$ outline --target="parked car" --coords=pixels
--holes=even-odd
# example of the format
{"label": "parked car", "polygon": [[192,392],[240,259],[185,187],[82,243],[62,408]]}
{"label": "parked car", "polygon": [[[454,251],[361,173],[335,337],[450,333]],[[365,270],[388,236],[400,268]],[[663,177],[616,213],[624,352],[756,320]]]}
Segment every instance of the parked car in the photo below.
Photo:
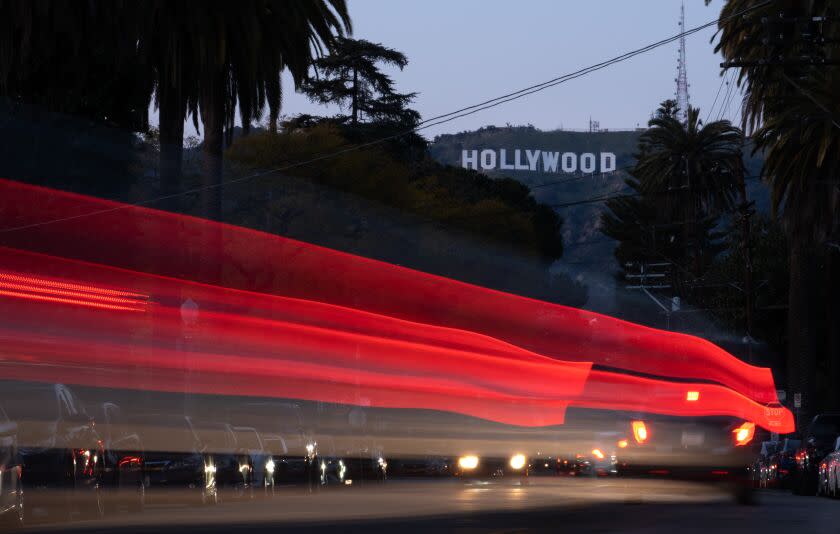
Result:
{"label": "parked car", "polygon": [[311,427],[305,424],[303,412],[299,404],[293,402],[275,401],[249,402],[231,407],[229,411],[229,421],[235,421],[235,425],[255,428],[264,438],[264,446],[273,453],[275,463],[274,486],[289,485],[302,485],[309,491],[314,490],[319,484],[321,477],[319,457],[319,444]]}
{"label": "parked car", "polygon": [[125,507],[130,511],[141,511],[145,505],[145,490],[143,464],[144,450],[142,440],[134,428],[125,421],[119,406],[112,402],[105,402],[93,406],[97,423],[97,430],[103,439],[105,451],[102,470],[102,482],[105,493],[105,503],[110,510]]}
{"label": "parked car", "polygon": [[25,513],[27,522],[36,522],[46,517],[58,521],[66,521],[77,515],[90,519],[102,517],[105,510],[101,489],[104,454],[104,444],[94,427],[94,419],[87,414],[82,403],[69,388],[63,385],[3,381],[0,385],[0,402],[9,418],[17,424],[18,449],[22,460],[22,484],[26,497]]}
{"label": "parked car", "polygon": [[242,452],[248,456],[250,462],[252,479],[251,484],[254,490],[261,495],[273,495],[275,488],[275,474],[278,464],[272,451],[268,448],[255,428],[251,427],[233,427],[238,447]]}
{"label": "parked car", "polygon": [[815,495],[819,487],[819,473],[820,463],[833,449],[836,439],[840,434],[840,413],[826,413],[815,416],[803,435],[802,442],[796,454],[796,467],[792,481],[793,493],[799,495]]}
{"label": "parked car", "polygon": [[223,492],[225,497],[236,499],[253,498],[253,479],[254,465],[251,457],[239,443],[232,426],[227,423],[204,421],[199,422],[193,421],[196,431],[212,456],[215,467],[215,480],[218,491]]}
{"label": "parked car", "polygon": [[407,457],[388,460],[387,472],[390,477],[397,478],[430,477],[440,477],[450,475],[452,462],[450,458],[437,455],[429,455],[418,457]]}
{"label": "parked car", "polygon": [[825,496],[834,497],[840,496],[840,480],[837,479],[840,475],[840,436],[838,436],[833,447],[833,451],[824,458],[821,462],[819,468],[818,494]]}
{"label": "parked car", "polygon": [[215,456],[199,434],[189,416],[158,413],[149,414],[132,414],[129,419],[132,428],[138,433],[144,445],[143,466],[144,485],[146,497],[152,501],[159,499],[163,501],[175,500],[199,504],[216,504],[219,500],[216,477],[217,471]]}
{"label": "parked car", "polygon": [[22,527],[25,521],[24,512],[24,494],[21,483],[22,469],[22,461],[18,451],[17,424],[11,421],[0,405],[0,525],[12,527]]}
{"label": "parked car", "polygon": [[347,449],[343,450],[340,456],[345,467],[345,474],[344,479],[351,484],[363,483],[367,481],[385,482],[388,477],[389,465],[382,450],[375,446],[362,444],[349,450]]}
{"label": "parked car", "polygon": [[777,441],[765,441],[760,444],[759,452],[756,455],[755,460],[750,468],[751,472],[751,476],[754,486],[758,488],[764,488],[771,487],[774,483],[776,479],[775,471],[777,465],[772,462],[772,457],[776,452],[781,444]]}
{"label": "parked car", "polygon": [[775,453],[771,455],[770,460],[772,470],[771,474],[775,477],[767,484],[771,487],[775,487],[789,489],[791,485],[791,479],[796,468],[796,454],[801,444],[801,440],[789,438],[785,438],[781,443]]}

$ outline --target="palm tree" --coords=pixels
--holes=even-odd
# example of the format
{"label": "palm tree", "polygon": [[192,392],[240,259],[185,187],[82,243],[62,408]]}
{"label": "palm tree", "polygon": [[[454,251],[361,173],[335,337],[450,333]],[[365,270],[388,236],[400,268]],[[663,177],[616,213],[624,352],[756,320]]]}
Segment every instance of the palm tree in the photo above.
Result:
{"label": "palm tree", "polygon": [[0,94],[10,101],[33,105],[43,110],[83,116],[96,121],[135,131],[147,127],[147,107],[151,86],[145,73],[136,68],[136,30],[134,22],[138,9],[134,3],[123,1],[97,3],[66,0],[21,2],[13,0],[0,0]]}
{"label": "palm tree", "polygon": [[160,109],[161,144],[169,147],[166,153],[161,152],[161,176],[165,191],[180,190],[180,167],[183,122],[188,115],[200,120],[204,128],[202,209],[205,216],[215,220],[221,217],[221,185],[225,127],[231,130],[238,105],[243,127],[247,129],[252,121],[260,119],[265,105],[269,107],[270,121],[275,129],[281,103],[280,73],[287,68],[297,85],[303,80],[315,55],[332,46],[336,35],[351,30],[351,25],[345,0],[248,0],[239,2],[182,0],[151,0],[141,30],[140,49],[156,72],[156,100]]}
{"label": "palm tree", "polygon": [[643,193],[664,195],[664,210],[669,220],[682,223],[685,245],[689,251],[691,269],[696,277],[701,276],[705,262],[702,254],[704,216],[731,210],[738,190],[738,178],[743,176],[742,148],[743,139],[742,132],[728,121],[717,121],[703,125],[697,108],[689,108],[687,122],[682,123],[665,102],[661,111],[649,123],[649,127],[640,138],[640,153],[633,173],[639,180]]}
{"label": "palm tree", "polygon": [[[820,339],[819,326],[826,284],[836,284],[837,274],[818,267],[831,250],[827,246],[837,235],[837,221],[840,216],[840,192],[836,182],[840,165],[840,106],[836,95],[840,93],[840,74],[837,69],[802,60],[822,52],[828,60],[838,60],[840,29],[835,22],[815,22],[814,17],[838,17],[840,6],[835,0],[796,1],[781,0],[756,9],[745,16],[729,18],[733,14],[759,4],[759,0],[729,0],[721,12],[718,50],[726,60],[743,62],[738,81],[744,88],[744,126],[755,137],[755,150],[765,151],[766,159],[762,174],[771,185],[774,211],[781,214],[789,236],[790,250],[790,281],[788,309],[788,390],[806,395],[803,418],[814,411],[816,398],[816,365]],[[828,362],[834,366],[832,381],[840,378],[840,348],[835,346]],[[825,45],[807,38],[806,34],[823,36]],[[767,35],[782,35],[781,39],[767,39]],[[832,327],[830,318],[826,326],[830,335]]]}

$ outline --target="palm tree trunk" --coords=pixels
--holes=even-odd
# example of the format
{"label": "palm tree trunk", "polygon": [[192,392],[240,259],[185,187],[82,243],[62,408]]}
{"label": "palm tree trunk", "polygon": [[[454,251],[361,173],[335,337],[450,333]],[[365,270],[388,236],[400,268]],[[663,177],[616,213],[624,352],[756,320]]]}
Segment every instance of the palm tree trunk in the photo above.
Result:
{"label": "palm tree trunk", "polygon": [[165,199],[160,207],[172,211],[180,211],[180,197],[174,196],[181,192],[182,188],[181,180],[183,153],[184,105],[180,86],[172,87],[164,85],[160,87],[159,96],[160,170],[160,185],[162,195],[169,198]]}
{"label": "palm tree trunk", "polygon": [[[200,108],[204,131],[202,170],[201,208],[205,217],[211,220],[222,221],[222,197],[223,155],[225,136],[225,81],[223,73],[219,72],[205,80],[200,93]],[[204,241],[211,257],[220,258],[223,246],[223,231],[220,225],[208,224],[204,226]],[[199,275],[205,283],[221,285],[222,281],[224,266],[220,263],[204,261]]]}
{"label": "palm tree trunk", "polygon": [[221,187],[223,168],[224,128],[224,96],[225,92],[224,77],[221,72],[212,76],[208,83],[203,84],[200,104],[201,116],[204,130],[202,170],[202,181],[201,204],[204,217],[213,220],[221,220],[222,214],[222,194]]}
{"label": "palm tree trunk", "polygon": [[751,206],[747,197],[745,181],[743,172],[739,172],[738,182],[740,201],[742,242],[744,257],[744,282],[745,304],[745,325],[748,339],[748,361],[752,364],[753,305],[753,270],[751,240],[751,225],[750,221],[751,213]]}
{"label": "palm tree trunk", "polygon": [[840,366],[840,328],[835,327],[840,323],[840,251],[834,250],[829,252],[825,277],[827,289],[826,308],[827,353],[828,363],[828,389],[827,408],[835,411],[840,409]]}
{"label": "palm tree trunk", "polygon": [[792,235],[790,249],[790,282],[788,304],[788,313],[787,388],[791,399],[795,393],[802,393],[802,408],[798,410],[797,428],[807,423],[814,412],[816,400],[816,359],[818,344],[818,324],[822,310],[818,304],[821,300],[821,279],[817,262],[817,252],[815,246],[799,236]]}
{"label": "palm tree trunk", "polygon": [[353,125],[357,124],[358,116],[358,71],[354,66],[353,75],[352,104],[352,108],[351,121]]}

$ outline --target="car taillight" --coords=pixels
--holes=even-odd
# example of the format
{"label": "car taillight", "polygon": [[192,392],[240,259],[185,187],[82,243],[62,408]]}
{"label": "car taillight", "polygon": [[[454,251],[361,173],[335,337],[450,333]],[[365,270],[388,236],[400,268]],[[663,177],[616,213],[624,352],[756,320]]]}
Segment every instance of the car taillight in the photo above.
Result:
{"label": "car taillight", "polygon": [[648,439],[648,431],[646,425],[644,421],[633,421],[631,424],[634,437],[635,441],[639,444],[645,443]]}
{"label": "car taillight", "polygon": [[751,442],[755,433],[755,424],[750,422],[745,422],[740,426],[733,430],[735,442],[735,446],[745,446]]}

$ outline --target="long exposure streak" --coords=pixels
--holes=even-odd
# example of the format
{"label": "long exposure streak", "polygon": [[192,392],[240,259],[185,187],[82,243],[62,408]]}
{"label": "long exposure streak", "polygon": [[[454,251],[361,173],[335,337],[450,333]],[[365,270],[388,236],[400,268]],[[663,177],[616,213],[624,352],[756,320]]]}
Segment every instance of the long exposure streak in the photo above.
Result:
{"label": "long exposure streak", "polygon": [[274,235],[172,213],[125,205],[0,179],[0,245],[130,270],[243,290],[333,304],[418,323],[436,325],[485,335],[534,353],[567,362],[581,362],[669,378],[708,380],[721,384],[761,404],[777,402],[771,370],[748,365],[708,341],[693,336],[654,329],[591,312],[543,302],[464,283]]}
{"label": "long exposure streak", "polygon": [[[38,280],[40,285],[49,286],[56,271],[85,280],[72,285],[97,293],[90,279],[100,279],[110,287],[130,287],[149,294],[156,303],[141,314],[116,314],[67,299],[61,303],[0,298],[0,312],[11,318],[0,331],[2,365],[6,377],[44,381],[58,380],[87,385],[166,391],[284,397],[396,408],[421,408],[453,411],[519,426],[539,426],[563,423],[566,406],[679,415],[731,415],[781,432],[793,425],[789,412],[780,420],[768,420],[761,405],[721,385],[667,382],[590,369],[587,362],[566,362],[536,354],[480,334],[401,320],[328,304],[246,292],[7,249],[2,250],[6,265],[18,271],[17,279]],[[186,324],[180,306],[187,296],[200,306],[193,324]],[[702,402],[685,402],[686,388],[697,391]]]}

